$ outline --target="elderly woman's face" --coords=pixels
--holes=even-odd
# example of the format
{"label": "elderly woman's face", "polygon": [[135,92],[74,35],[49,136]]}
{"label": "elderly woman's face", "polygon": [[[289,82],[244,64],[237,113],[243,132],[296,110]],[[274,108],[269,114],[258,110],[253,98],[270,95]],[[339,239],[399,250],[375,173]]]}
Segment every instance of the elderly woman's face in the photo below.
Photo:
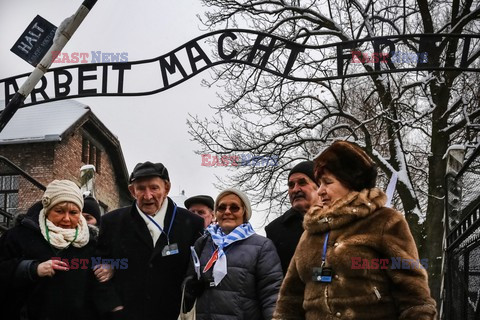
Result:
{"label": "elderly woman's face", "polygon": [[241,200],[238,196],[233,194],[229,194],[221,198],[217,207],[215,214],[217,221],[223,232],[227,234],[234,230],[238,226],[244,223],[244,219],[245,211]]}
{"label": "elderly woman's face", "polygon": [[66,229],[73,229],[77,227],[80,218],[81,212],[80,208],[76,205],[70,202],[65,202],[56,205],[47,212],[46,215],[47,219],[51,221],[55,226],[60,227]]}
{"label": "elderly woman's face", "polygon": [[328,172],[325,172],[318,181],[319,185],[318,194],[323,205],[325,207],[331,206],[335,201],[347,195],[351,190],[342,184],[335,176]]}

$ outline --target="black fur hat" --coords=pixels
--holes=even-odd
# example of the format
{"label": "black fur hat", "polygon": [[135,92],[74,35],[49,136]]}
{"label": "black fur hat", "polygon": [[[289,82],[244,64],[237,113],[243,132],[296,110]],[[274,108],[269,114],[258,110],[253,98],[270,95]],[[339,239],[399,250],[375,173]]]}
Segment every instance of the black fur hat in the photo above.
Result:
{"label": "black fur hat", "polygon": [[317,182],[326,171],[332,174],[343,184],[347,187],[356,191],[360,191],[366,188],[371,188],[375,187],[377,173],[377,169],[375,164],[369,156],[357,145],[353,143],[345,141],[336,141],[328,147],[314,160],[315,166],[314,171]]}

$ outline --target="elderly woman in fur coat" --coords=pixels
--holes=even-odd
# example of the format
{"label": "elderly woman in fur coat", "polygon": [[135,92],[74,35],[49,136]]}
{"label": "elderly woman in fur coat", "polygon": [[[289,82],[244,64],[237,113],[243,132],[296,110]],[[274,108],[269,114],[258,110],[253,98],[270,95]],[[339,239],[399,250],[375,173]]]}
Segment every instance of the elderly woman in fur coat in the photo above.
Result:
{"label": "elderly woman in fur coat", "polygon": [[281,288],[273,318],[277,320],[298,319],[319,320],[342,319],[369,320],[427,320],[436,319],[436,302],[431,298],[425,269],[427,261],[419,259],[415,243],[404,216],[399,212],[385,206],[387,196],[375,186],[377,172],[375,164],[361,148],[354,144],[344,141],[336,141],[315,159],[315,176],[319,183],[319,194],[324,206],[313,207],[304,217],[304,232],[298,245]]}

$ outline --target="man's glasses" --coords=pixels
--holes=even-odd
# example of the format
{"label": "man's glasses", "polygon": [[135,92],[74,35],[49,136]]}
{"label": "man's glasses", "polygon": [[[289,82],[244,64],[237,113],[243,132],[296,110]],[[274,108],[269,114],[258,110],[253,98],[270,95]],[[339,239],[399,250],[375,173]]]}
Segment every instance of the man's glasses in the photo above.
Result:
{"label": "man's glasses", "polygon": [[229,208],[231,213],[235,213],[239,211],[242,208],[238,206],[234,204],[235,205],[220,205],[217,207],[217,211],[221,213],[225,213],[227,209],[228,208]]}

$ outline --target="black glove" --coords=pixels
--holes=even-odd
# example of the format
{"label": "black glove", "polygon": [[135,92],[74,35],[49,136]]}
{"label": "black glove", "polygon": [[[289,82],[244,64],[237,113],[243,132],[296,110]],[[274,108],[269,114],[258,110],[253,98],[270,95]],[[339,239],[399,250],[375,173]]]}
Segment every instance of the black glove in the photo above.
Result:
{"label": "black glove", "polygon": [[185,292],[191,295],[196,298],[200,297],[205,289],[205,283],[202,279],[198,280],[195,276],[191,277],[187,277],[185,282],[184,283],[186,286]]}
{"label": "black glove", "polygon": [[191,310],[194,304],[196,299],[202,295],[205,289],[205,283],[202,279],[198,280],[196,276],[189,276],[183,281],[182,290],[185,285],[185,293],[184,300],[185,298],[184,308],[183,312],[187,312]]}

